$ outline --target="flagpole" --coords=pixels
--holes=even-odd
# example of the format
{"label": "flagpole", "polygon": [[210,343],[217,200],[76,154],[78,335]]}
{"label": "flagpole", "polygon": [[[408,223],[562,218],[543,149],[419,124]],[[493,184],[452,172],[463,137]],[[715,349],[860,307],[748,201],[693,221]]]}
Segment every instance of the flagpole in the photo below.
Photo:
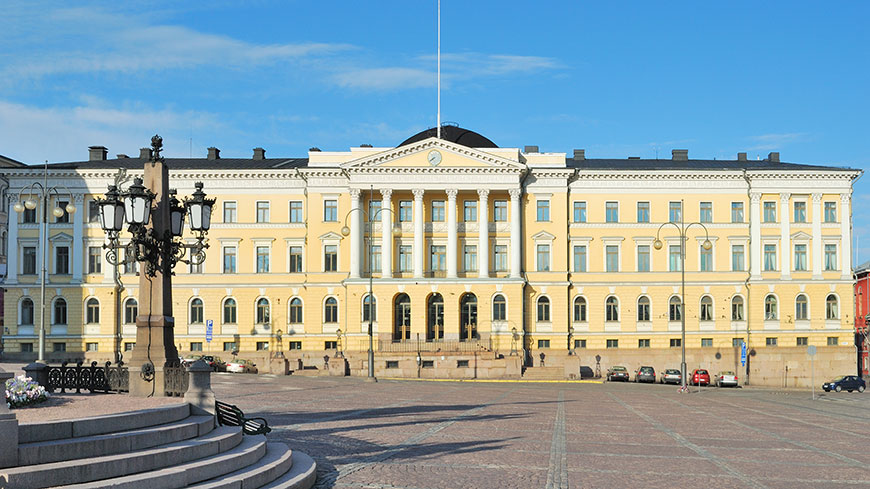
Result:
{"label": "flagpole", "polygon": [[438,140],[441,138],[441,96],[440,92],[441,86],[441,59],[440,55],[441,47],[441,0],[438,0],[437,39],[437,127],[436,131]]}

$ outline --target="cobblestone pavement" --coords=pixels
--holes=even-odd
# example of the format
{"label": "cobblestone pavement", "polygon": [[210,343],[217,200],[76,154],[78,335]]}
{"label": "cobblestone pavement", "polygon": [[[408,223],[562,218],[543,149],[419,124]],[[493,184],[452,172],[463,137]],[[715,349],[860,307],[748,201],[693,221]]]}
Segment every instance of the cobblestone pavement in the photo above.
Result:
{"label": "cobblestone pavement", "polygon": [[419,382],[382,380],[374,385],[357,378],[314,378],[219,374],[212,377],[216,397],[267,418],[276,431],[270,435],[312,455],[319,463],[317,488],[380,488],[403,489],[467,488],[702,487],[706,489],[748,487],[790,488],[870,487],[870,434],[865,427],[870,420],[870,394],[830,394],[812,402],[810,392],[705,388],[690,394],[679,394],[674,386],[624,384]]}

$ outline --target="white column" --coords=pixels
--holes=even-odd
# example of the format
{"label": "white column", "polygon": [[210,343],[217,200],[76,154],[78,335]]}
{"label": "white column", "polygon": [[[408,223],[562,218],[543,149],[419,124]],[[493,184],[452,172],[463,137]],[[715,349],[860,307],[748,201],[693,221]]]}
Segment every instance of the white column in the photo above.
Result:
{"label": "white column", "polygon": [[413,246],[414,268],[414,278],[422,278],[424,271],[424,254],[423,250],[424,244],[424,200],[423,202],[424,193],[424,189],[414,189],[412,191],[414,198],[414,237]]}
{"label": "white column", "polygon": [[77,209],[73,215],[74,223],[74,233],[73,240],[70,252],[70,260],[72,261],[73,283],[82,283],[82,276],[84,259],[83,248],[83,228],[86,209],[83,204],[84,198],[84,194],[75,194],[74,199],[75,205]]}
{"label": "white column", "polygon": [[479,200],[478,209],[479,238],[478,251],[479,278],[489,278],[489,265],[488,261],[489,255],[488,218],[488,199],[489,189],[478,189]]}
{"label": "white column", "polygon": [[382,226],[382,243],[381,250],[382,272],[382,278],[388,278],[392,277],[392,259],[393,255],[392,248],[393,241],[391,220],[393,220],[392,213],[386,209],[391,209],[391,201],[392,189],[380,189],[382,197],[382,210],[381,214]]}
{"label": "white column", "polygon": [[458,248],[457,227],[457,217],[456,198],[458,193],[457,189],[448,189],[446,192],[448,198],[447,209],[447,226],[448,240],[446,253],[447,265],[447,278],[457,278],[457,252]]}
{"label": "white column", "polygon": [[360,260],[362,236],[362,213],[360,210],[360,190],[352,187],[349,191],[351,199],[351,206],[350,213],[351,217],[350,236],[350,269],[349,278],[360,278]]}
{"label": "white column", "polygon": [[511,234],[510,243],[511,263],[510,276],[514,278],[521,277],[522,260],[521,259],[521,206],[520,197],[522,193],[522,189],[510,189],[509,192],[511,199]]}
{"label": "white column", "polygon": [[761,221],[761,207],[760,205],[761,193],[750,193],[750,226],[751,232],[750,236],[751,240],[750,247],[750,274],[751,278],[760,278],[761,274],[762,264]]}
{"label": "white column", "polygon": [[781,229],[781,237],[780,241],[781,245],[781,278],[786,279],[790,278],[791,257],[790,234],[790,222],[791,216],[789,203],[790,193],[780,193],[781,213],[780,217]]}
{"label": "white column", "polygon": [[824,218],[821,204],[822,200],[822,193],[812,193],[812,213],[813,217],[812,224],[812,242],[811,246],[812,268],[812,278],[817,279],[822,278],[823,248],[822,233],[822,222]]}
{"label": "white column", "polygon": [[6,284],[13,284],[17,283],[18,265],[18,259],[20,251],[18,240],[19,219],[20,215],[13,208],[16,201],[10,198],[8,204],[8,227],[9,229],[7,237],[7,271]]}
{"label": "white column", "polygon": [[841,255],[840,259],[842,274],[842,278],[852,280],[851,232],[851,216],[850,205],[851,195],[844,192],[841,196],[841,207],[840,211],[841,229]]}

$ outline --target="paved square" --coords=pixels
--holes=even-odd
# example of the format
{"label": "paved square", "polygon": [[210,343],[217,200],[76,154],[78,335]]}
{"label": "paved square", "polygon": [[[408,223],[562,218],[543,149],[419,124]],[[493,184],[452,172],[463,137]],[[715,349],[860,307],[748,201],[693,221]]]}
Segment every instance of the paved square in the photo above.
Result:
{"label": "paved square", "polygon": [[238,405],[248,413],[264,416],[276,430],[270,435],[310,454],[319,464],[317,488],[399,488],[403,489],[470,488],[696,487],[703,488],[769,487],[773,488],[870,487],[870,394],[828,394],[813,402],[809,393],[745,389],[702,388],[701,392],[681,396],[673,386],[624,384],[415,382],[382,380],[371,385],[358,378],[314,378],[219,374],[212,377],[217,398]]}

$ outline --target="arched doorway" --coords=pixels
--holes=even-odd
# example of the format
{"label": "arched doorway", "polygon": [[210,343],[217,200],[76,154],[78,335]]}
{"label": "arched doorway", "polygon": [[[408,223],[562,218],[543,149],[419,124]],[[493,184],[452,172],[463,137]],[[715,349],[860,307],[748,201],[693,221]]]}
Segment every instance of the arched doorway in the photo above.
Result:
{"label": "arched doorway", "polygon": [[432,293],[427,300],[427,341],[440,340],[444,339],[444,303],[442,295],[438,293]]}
{"label": "arched doorway", "polygon": [[396,296],[394,303],[394,316],[393,341],[401,341],[410,339],[411,316],[411,302],[409,297],[406,293],[402,293]]}
{"label": "arched doorway", "polygon": [[460,341],[465,341],[471,339],[477,338],[477,299],[475,295],[471,293],[465,293],[460,300]]}

